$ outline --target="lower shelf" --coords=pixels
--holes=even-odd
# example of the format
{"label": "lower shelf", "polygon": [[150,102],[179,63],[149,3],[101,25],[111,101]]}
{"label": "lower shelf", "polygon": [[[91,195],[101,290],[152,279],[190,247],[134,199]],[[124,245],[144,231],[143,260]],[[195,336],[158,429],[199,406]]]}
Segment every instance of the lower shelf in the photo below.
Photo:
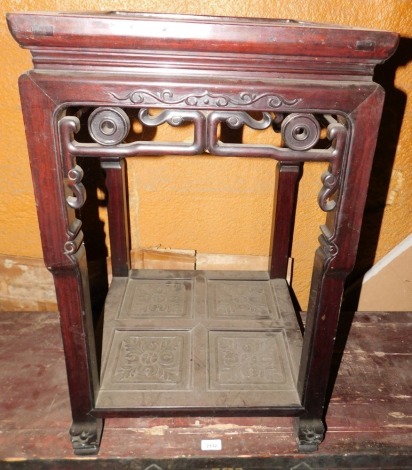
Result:
{"label": "lower shelf", "polygon": [[145,270],[131,272],[128,278],[114,278],[106,301],[104,322],[101,385],[96,404],[97,410],[135,410],[148,411],[183,410],[210,413],[232,410],[279,410],[280,414],[300,410],[300,403],[296,383],[302,343],[301,334],[285,280],[268,278],[267,273],[222,271],[164,271]]}

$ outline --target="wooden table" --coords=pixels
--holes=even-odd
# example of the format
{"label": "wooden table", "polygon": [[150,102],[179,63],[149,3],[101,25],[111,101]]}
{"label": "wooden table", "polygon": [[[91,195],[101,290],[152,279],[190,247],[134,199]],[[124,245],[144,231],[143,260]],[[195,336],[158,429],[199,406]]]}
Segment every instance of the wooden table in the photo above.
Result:
{"label": "wooden table", "polygon": [[[17,41],[32,52],[34,69],[20,76],[20,89],[45,261],[54,277],[60,314],[73,421],[70,432],[75,454],[97,453],[104,418],[153,416],[296,416],[297,448],[304,453],[316,450],[324,436],[325,400],[344,283],[354,264],[384,95],[382,88],[372,81],[373,67],[388,58],[397,47],[397,34],[291,21],[137,14],[114,12],[91,14],[33,13],[8,15],[9,27]],[[271,158],[278,161],[270,267],[267,272],[140,271],[131,269],[125,157],[205,154],[227,157]],[[307,321],[303,339],[286,280],[299,180],[304,162],[328,162],[328,169],[321,177],[318,202],[326,216],[315,257]],[[81,162],[99,161],[104,171],[107,194],[113,279],[105,302],[102,351],[96,347],[88,266],[79,211],[87,205]],[[192,142],[158,142],[130,131],[136,122],[146,130],[165,124],[172,126],[192,126]],[[220,139],[221,129],[237,130],[247,127],[257,131],[272,128],[275,144],[266,146]]]}

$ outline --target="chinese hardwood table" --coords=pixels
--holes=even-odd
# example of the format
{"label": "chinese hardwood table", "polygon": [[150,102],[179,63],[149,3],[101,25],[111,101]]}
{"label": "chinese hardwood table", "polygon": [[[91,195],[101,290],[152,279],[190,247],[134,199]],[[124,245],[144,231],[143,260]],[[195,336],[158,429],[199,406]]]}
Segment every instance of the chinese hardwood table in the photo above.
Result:
{"label": "chinese hardwood table", "polygon": [[[316,451],[325,434],[325,405],[332,356],[345,280],[355,261],[367,189],[385,92],[372,79],[375,65],[383,62],[396,50],[398,34],[293,21],[108,12],[104,13],[19,13],[7,15],[10,29],[18,44],[31,50],[34,68],[20,76],[20,90],[45,262],[54,277],[60,315],[73,420],[70,434],[75,454],[93,454],[98,452],[104,418],[152,416],[266,415],[296,417],[296,439],[300,452]],[[271,158],[277,160],[271,257],[267,272],[135,270],[131,268],[126,173],[126,157],[207,154],[225,157]],[[108,212],[113,279],[105,301],[102,351],[96,348],[89,277],[79,209],[85,204],[87,190],[80,161],[100,161],[108,194]],[[325,215],[315,256],[306,326],[302,336],[286,277],[291,248],[296,200],[303,163],[325,162],[328,169],[320,176],[318,203]],[[192,127],[193,141],[161,142],[132,132],[133,122],[147,129],[163,125]],[[273,146],[221,139],[222,128],[240,130],[247,128],[273,131]]]}

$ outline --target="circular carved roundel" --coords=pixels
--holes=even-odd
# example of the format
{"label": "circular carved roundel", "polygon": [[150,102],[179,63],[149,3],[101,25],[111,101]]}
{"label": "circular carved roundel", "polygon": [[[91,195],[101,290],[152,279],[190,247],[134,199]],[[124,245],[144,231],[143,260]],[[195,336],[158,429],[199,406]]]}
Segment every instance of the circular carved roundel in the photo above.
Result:
{"label": "circular carved roundel", "polygon": [[292,150],[302,151],[311,149],[318,142],[320,135],[320,125],[316,118],[311,114],[294,113],[287,116],[283,121],[281,127],[281,132],[285,145]]}
{"label": "circular carved roundel", "polygon": [[116,145],[124,140],[128,134],[130,129],[130,122],[129,118],[123,109],[119,108],[100,107],[94,110],[90,115],[88,121],[88,127],[91,137],[98,143],[102,145]]}

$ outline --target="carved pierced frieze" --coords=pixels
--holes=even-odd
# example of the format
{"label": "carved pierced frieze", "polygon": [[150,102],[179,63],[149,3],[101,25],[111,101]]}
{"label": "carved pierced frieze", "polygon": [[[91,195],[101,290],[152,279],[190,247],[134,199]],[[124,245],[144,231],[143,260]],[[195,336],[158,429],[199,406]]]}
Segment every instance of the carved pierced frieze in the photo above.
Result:
{"label": "carved pierced frieze", "polygon": [[[347,127],[332,115],[317,115],[299,112],[285,115],[266,111],[259,114],[242,111],[219,110],[209,111],[186,109],[167,109],[154,114],[147,107],[141,108],[133,115],[143,127],[155,128],[162,125],[180,126],[188,123],[193,125],[193,139],[191,143],[184,142],[160,142],[148,140],[139,140],[129,141],[131,124],[127,111],[121,108],[100,107],[93,110],[89,116],[87,125],[90,137],[95,143],[75,141],[74,136],[80,129],[80,119],[76,116],[66,116],[59,121],[60,136],[64,150],[73,159],[78,156],[85,157],[97,157],[105,159],[141,156],[182,155],[196,155],[204,153],[221,156],[252,157],[272,158],[285,163],[316,162],[329,162],[329,168],[321,177],[323,186],[318,197],[319,206],[325,211],[332,211],[336,206],[336,196],[339,188],[342,162],[347,140]],[[220,130],[222,125],[235,129],[246,127],[259,131],[271,129],[282,134],[282,146],[239,143],[220,142]],[[68,184],[73,194],[68,197],[67,202],[72,208],[79,209],[85,202],[85,191],[81,183],[82,171],[77,164],[68,170]],[[167,90],[161,93],[147,92],[147,96],[155,97],[165,103],[173,104],[184,102],[188,97],[174,97],[173,93]],[[146,104],[144,91],[138,90],[121,99],[138,103]],[[245,93],[240,95],[239,100],[245,103],[256,102],[264,97]],[[206,93],[198,97],[218,100],[217,96]],[[284,103],[278,95],[270,95],[271,99],[276,98]]]}

